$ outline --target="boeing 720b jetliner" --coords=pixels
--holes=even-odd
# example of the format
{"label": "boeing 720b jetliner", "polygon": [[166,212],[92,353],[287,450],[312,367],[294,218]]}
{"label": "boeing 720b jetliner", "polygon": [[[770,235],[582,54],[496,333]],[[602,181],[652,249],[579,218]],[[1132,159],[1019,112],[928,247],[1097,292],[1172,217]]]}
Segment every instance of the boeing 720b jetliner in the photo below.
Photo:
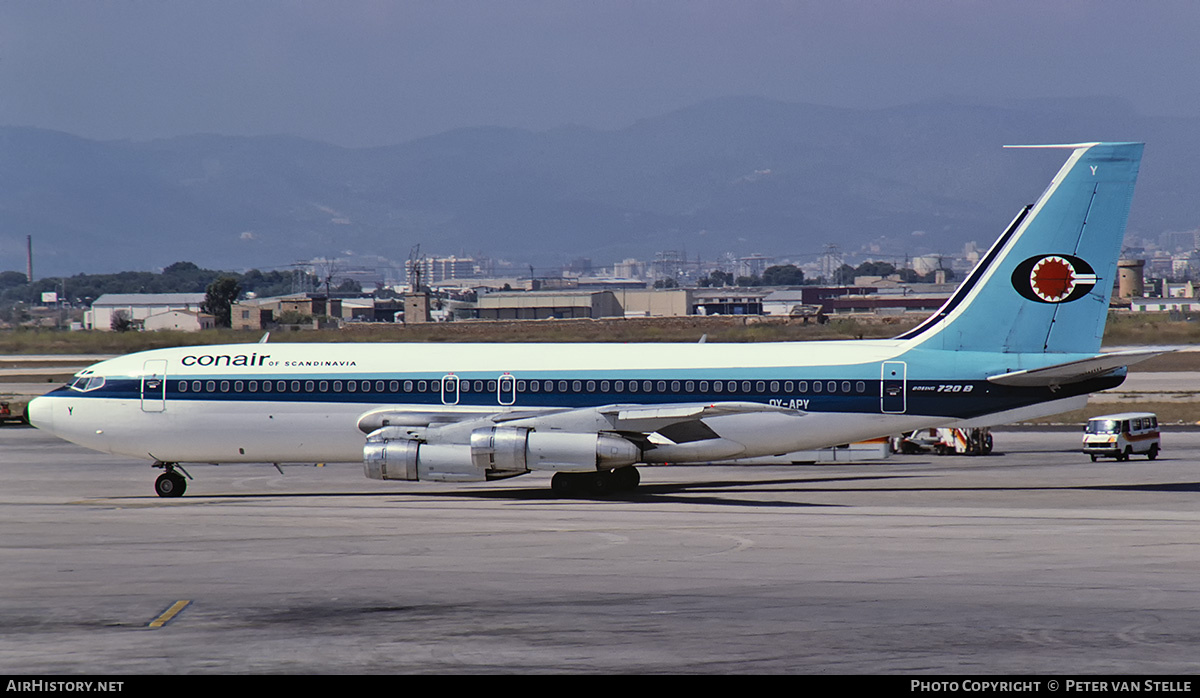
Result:
{"label": "boeing 720b jetliner", "polygon": [[1156,352],[1099,353],[1118,257],[1143,148],[1141,143],[1087,143],[1046,147],[1069,149],[1070,157],[1035,204],[1021,210],[941,310],[912,330],[890,340],[716,344],[249,344],[152,350],[105,361],[80,372],[71,383],[29,403],[29,418],[37,427],[91,449],[150,460],[164,471],[155,484],[159,496],[181,496],[186,485],[180,464],[246,462],[364,462],[367,477],[385,480],[484,481],[549,470],[555,492],[599,492],[637,487],[637,465],[731,460],[814,449],[927,427],[994,424],[1081,408],[1090,392],[1119,386],[1128,366]]}

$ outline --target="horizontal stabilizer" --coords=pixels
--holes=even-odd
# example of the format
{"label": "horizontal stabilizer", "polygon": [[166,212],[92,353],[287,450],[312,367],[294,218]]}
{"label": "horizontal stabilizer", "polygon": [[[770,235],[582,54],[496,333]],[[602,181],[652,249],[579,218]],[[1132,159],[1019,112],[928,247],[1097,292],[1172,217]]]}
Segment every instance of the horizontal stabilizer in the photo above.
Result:
{"label": "horizontal stabilizer", "polygon": [[1040,387],[1070,384],[1101,376],[1117,369],[1124,368],[1168,352],[1161,350],[1136,350],[1109,353],[1090,358],[1062,363],[1041,368],[1011,372],[989,377],[987,381],[1001,385],[1021,387]]}

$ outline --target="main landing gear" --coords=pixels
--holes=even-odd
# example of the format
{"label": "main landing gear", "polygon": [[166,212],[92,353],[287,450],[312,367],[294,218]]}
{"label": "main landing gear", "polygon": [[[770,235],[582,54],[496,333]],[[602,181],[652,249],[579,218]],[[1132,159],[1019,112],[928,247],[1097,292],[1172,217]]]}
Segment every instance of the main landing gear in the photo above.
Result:
{"label": "main landing gear", "polygon": [[[161,497],[179,497],[183,495],[186,489],[187,480],[192,478],[176,463],[169,463],[157,462],[152,466],[165,470],[155,481],[155,493]],[[183,472],[182,476],[176,469]]]}
{"label": "main landing gear", "polygon": [[583,473],[558,472],[552,477],[551,488],[556,495],[564,497],[577,496],[601,496],[617,492],[634,491],[640,482],[640,474],[634,466],[625,466],[609,471],[602,471]]}

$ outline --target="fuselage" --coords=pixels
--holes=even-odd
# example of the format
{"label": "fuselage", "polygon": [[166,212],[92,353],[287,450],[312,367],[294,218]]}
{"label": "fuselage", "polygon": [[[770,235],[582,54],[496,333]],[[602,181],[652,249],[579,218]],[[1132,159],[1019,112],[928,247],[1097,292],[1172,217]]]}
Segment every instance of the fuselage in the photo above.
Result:
{"label": "fuselage", "polygon": [[[31,422],[66,439],[97,450],[165,462],[357,462],[362,460],[364,434],[358,426],[359,417],[375,409],[396,408],[448,421],[474,415],[499,415],[518,425],[523,416],[616,405],[659,406],[704,403],[759,403],[776,409],[768,412],[711,417],[704,423],[738,452],[713,452],[722,457],[749,457],[817,448],[999,413],[1012,414],[1052,402],[1051,414],[1065,400],[1121,383],[1120,374],[1060,388],[998,386],[988,376],[1053,364],[1084,356],[927,350],[903,340],[735,344],[249,344],[151,350],[104,361],[79,374],[73,383],[34,400],[29,407]],[[691,459],[666,445],[651,460],[677,462]]]}

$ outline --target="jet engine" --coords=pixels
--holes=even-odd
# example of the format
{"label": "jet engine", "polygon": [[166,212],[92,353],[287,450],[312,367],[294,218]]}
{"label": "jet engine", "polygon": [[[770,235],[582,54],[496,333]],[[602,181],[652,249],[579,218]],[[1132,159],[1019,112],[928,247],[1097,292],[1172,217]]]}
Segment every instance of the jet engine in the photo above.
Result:
{"label": "jet engine", "polygon": [[641,459],[640,449],[630,441],[615,435],[604,433],[574,433],[551,431],[541,432],[522,427],[483,427],[470,432],[469,444],[414,440],[405,428],[388,426],[370,433],[364,448],[364,467],[367,478],[384,480],[479,481],[509,477],[535,470],[562,472],[596,472],[634,464]]}

